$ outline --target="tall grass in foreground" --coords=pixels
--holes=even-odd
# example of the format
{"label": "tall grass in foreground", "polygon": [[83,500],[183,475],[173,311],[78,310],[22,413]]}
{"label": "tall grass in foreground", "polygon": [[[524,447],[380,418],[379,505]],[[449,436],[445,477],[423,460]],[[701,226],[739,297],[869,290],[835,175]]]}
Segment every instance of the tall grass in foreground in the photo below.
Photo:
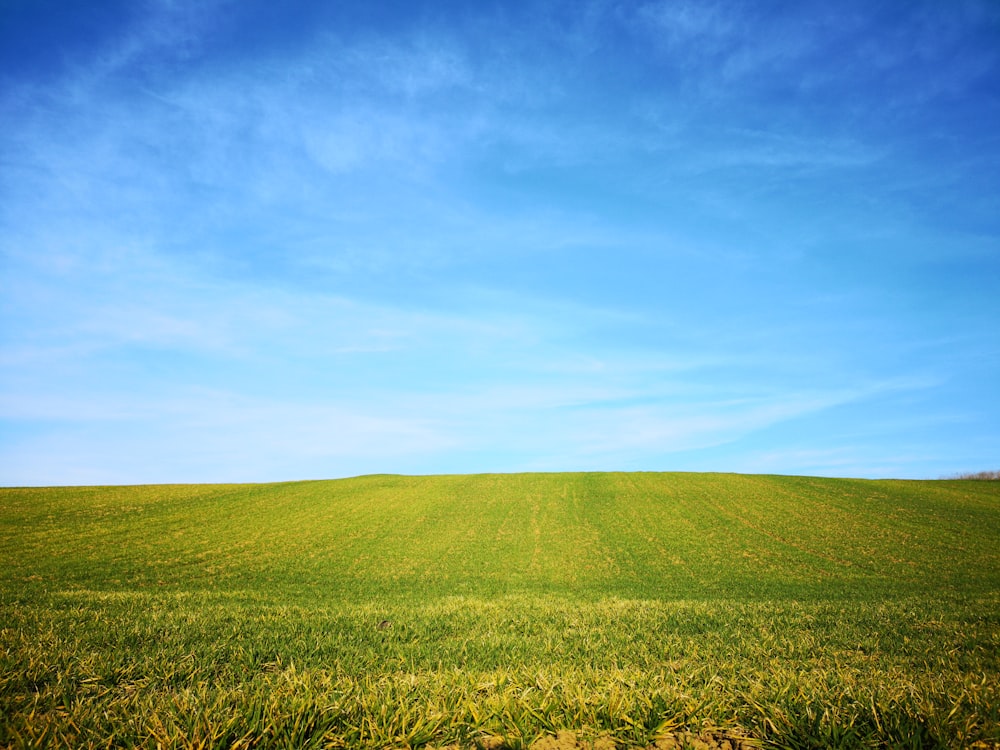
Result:
{"label": "tall grass in foreground", "polygon": [[779,747],[998,747],[1000,739],[1000,487],[982,482],[891,482],[681,474],[549,474],[459,477],[383,477],[273,485],[0,490],[0,745],[12,747],[395,747],[437,745],[526,747],[565,728],[623,746],[646,746],[679,730],[715,727],[751,735],[761,744]]}

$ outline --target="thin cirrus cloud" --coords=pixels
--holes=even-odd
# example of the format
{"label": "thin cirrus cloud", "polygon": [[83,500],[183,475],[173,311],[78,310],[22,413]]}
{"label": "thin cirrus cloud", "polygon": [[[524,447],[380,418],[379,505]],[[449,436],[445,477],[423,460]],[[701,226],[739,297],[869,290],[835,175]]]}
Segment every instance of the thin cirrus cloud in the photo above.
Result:
{"label": "thin cirrus cloud", "polygon": [[560,469],[699,469],[933,476],[988,463],[996,452],[996,279],[997,141],[984,124],[997,112],[986,93],[997,78],[998,16],[988,3],[969,1],[949,10],[920,2],[890,17],[859,2],[837,11],[813,2],[779,16],[751,3],[530,3],[508,8],[378,9],[352,4],[287,11],[251,4],[144,3],[117,17],[96,6],[76,18],[87,35],[10,10],[8,26],[60,54],[4,58],[0,151],[0,362],[0,482],[20,484],[288,479],[363,473]]}

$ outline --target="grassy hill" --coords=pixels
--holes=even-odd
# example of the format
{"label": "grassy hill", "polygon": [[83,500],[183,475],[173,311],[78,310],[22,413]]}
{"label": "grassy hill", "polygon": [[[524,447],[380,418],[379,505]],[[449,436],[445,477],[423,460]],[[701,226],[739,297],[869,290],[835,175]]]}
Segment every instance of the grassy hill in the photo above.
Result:
{"label": "grassy hill", "polygon": [[639,747],[711,726],[789,747],[960,746],[1000,742],[1000,483],[968,481],[877,481],[717,474],[597,473],[413,477],[385,476],[283,484],[0,489],[0,746],[249,746],[528,745],[563,729]]}

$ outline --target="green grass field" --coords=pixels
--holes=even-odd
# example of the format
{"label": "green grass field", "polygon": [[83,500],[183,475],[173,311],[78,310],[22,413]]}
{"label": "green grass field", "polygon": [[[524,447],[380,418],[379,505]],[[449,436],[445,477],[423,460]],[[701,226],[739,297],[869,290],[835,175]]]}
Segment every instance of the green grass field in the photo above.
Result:
{"label": "green grass field", "polygon": [[878,481],[714,474],[626,473],[384,477],[282,484],[0,489],[0,747],[240,747],[573,746],[563,729],[575,730],[578,746],[666,747],[726,730],[766,747],[1000,747],[1000,481]]}

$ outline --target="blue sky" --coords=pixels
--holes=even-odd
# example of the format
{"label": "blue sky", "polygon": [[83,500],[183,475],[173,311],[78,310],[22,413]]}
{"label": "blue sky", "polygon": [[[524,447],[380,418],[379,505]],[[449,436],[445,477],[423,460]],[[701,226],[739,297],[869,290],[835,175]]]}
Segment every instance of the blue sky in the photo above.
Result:
{"label": "blue sky", "polygon": [[871,477],[932,477],[1000,467],[1000,11],[996,2],[595,2],[371,3],[6,0],[0,11],[0,485],[290,480],[363,474],[560,470],[703,470]]}

